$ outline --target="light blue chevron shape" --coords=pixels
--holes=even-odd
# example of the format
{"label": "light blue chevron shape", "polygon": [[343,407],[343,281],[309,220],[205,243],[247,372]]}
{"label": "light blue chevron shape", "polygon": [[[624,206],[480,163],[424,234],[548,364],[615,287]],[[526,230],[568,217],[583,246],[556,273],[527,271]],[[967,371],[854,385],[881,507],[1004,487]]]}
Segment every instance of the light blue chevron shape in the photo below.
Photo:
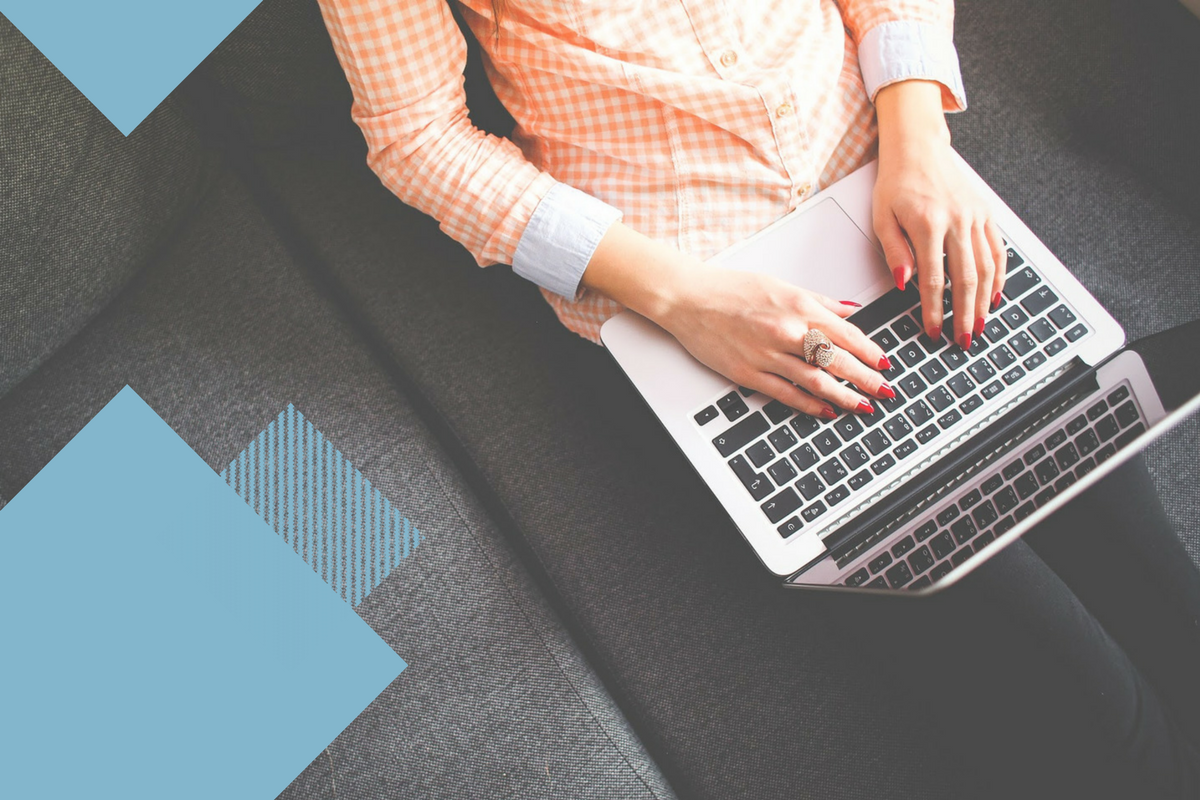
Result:
{"label": "light blue chevron shape", "polygon": [[36,46],[126,137],[259,4],[260,0],[43,0],[0,0],[0,12]]}
{"label": "light blue chevron shape", "polygon": [[290,403],[219,475],[346,601],[357,607],[424,539],[413,523],[393,506],[305,416]]}

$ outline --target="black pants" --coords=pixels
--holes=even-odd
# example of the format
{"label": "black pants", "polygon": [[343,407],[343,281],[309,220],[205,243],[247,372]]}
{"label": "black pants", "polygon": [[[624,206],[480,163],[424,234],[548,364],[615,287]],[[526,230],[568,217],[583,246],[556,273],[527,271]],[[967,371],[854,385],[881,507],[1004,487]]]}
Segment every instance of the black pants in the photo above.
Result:
{"label": "black pants", "polygon": [[1141,458],[1124,466],[953,587],[927,599],[826,596],[819,600],[837,632],[894,672],[951,739],[945,757],[980,772],[999,797],[1197,797],[1200,790],[1200,576],[1167,519]]}

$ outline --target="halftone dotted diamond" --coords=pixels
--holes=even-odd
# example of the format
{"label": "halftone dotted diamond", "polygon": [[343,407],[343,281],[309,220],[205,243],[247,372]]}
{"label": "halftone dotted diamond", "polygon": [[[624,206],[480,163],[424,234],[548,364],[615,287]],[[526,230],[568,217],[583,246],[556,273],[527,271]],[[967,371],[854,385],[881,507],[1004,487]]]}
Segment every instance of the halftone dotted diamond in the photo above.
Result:
{"label": "halftone dotted diamond", "polygon": [[275,797],[406,668],[403,661],[248,504],[127,386],[0,512],[0,796],[29,800],[72,798],[268,800]]}
{"label": "halftone dotted diamond", "polygon": [[257,0],[25,0],[0,0],[0,12],[39,49],[123,134],[128,135],[261,1]]}

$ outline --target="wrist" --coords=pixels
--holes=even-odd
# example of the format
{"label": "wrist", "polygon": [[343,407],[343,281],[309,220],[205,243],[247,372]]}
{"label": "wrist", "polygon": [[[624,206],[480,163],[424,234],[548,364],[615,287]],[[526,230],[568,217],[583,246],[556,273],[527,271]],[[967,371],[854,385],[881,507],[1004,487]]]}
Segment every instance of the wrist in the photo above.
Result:
{"label": "wrist", "polygon": [[914,148],[932,145],[949,145],[951,138],[942,104],[942,92],[940,84],[932,81],[918,80],[904,80],[885,86],[877,92],[875,100],[881,160]]}
{"label": "wrist", "polygon": [[707,268],[703,263],[663,243],[650,239],[619,222],[612,225],[598,244],[581,280],[583,285],[654,321],[664,327],[689,303],[690,291],[697,269]]}

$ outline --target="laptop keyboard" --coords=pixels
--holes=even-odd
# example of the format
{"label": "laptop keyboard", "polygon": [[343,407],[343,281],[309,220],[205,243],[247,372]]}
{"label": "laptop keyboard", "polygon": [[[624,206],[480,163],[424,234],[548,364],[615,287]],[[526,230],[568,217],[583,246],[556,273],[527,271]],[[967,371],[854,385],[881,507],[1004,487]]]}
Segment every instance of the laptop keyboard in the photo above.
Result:
{"label": "laptop keyboard", "polygon": [[975,479],[968,480],[956,495],[941,503],[933,503],[902,536],[888,536],[885,544],[869,540],[854,550],[840,555],[837,566],[850,568],[838,580],[846,586],[916,590],[931,585],[1082,478],[1146,430],[1145,421],[1126,382],[1101,397],[1085,402],[1021,445],[985,459]]}
{"label": "laptop keyboard", "polygon": [[[852,499],[863,500],[880,486],[874,482],[902,476],[905,462],[913,465],[972,428],[974,422],[1011,403],[1014,388],[1028,376],[1048,377],[1065,358],[1055,358],[1091,331],[1043,280],[1037,269],[1010,247],[1001,307],[991,315],[983,331],[966,352],[944,337],[932,341],[923,331],[917,286],[890,292],[851,317],[886,353],[894,367],[882,373],[896,392],[895,399],[872,399],[876,411],[869,415],[845,413],[830,422],[799,413],[775,400],[765,402],[748,389],[733,386],[692,417],[768,520],[785,539],[811,524],[828,521],[825,515],[838,506],[853,507]],[[950,289],[945,290],[943,331],[954,332]]]}

